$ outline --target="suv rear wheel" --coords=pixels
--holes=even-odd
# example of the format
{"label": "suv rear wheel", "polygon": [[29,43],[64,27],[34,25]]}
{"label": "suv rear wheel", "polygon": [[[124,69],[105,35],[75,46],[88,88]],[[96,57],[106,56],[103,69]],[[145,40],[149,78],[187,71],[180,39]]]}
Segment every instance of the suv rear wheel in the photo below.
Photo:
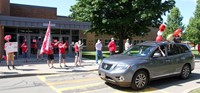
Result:
{"label": "suv rear wheel", "polygon": [[189,64],[188,66],[187,64],[183,66],[180,76],[181,79],[187,79],[189,76],[191,72],[191,70],[189,66]]}
{"label": "suv rear wheel", "polygon": [[141,70],[141,71],[136,72],[136,73],[133,77],[131,87],[135,90],[140,90],[146,87],[147,84],[149,79],[147,73],[146,72]]}

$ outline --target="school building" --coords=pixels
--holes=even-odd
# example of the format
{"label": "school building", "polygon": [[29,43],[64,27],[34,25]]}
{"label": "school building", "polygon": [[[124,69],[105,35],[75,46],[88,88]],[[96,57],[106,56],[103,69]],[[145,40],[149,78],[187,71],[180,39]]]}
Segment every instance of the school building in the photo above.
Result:
{"label": "school building", "polygon": [[[4,36],[7,35],[11,35],[12,37],[11,42],[18,42],[18,46],[19,46],[17,54],[16,52],[16,57],[21,57],[22,55],[20,46],[23,42],[24,39],[26,39],[28,46],[28,56],[31,57],[36,55],[36,53],[37,49],[35,47],[38,37],[42,37],[42,39],[43,39],[47,29],[48,22],[50,21],[51,23],[51,37],[53,41],[57,41],[61,39],[64,41],[68,41],[70,45],[72,42],[76,42],[81,39],[84,44],[84,50],[88,50],[90,51],[95,50],[95,44],[98,38],[102,40],[103,48],[103,50],[108,50],[107,45],[110,40],[111,36],[105,35],[101,36],[97,36],[93,33],[90,33],[84,34],[84,30],[90,29],[90,23],[88,22],[84,22],[72,21],[71,18],[63,16],[58,16],[57,13],[57,8],[51,7],[35,6],[31,5],[27,5],[10,3],[10,0],[0,0],[0,57],[5,54],[4,47],[5,39],[4,41]],[[149,40],[155,40],[157,34],[156,34],[158,30],[157,28],[151,28],[151,30],[148,34],[147,36],[141,37],[133,37],[132,43],[134,44]],[[69,47],[67,51],[72,52],[72,47]],[[58,49],[56,48],[55,47],[55,51],[56,55],[58,53]],[[118,43],[118,40],[116,40],[116,43]]]}

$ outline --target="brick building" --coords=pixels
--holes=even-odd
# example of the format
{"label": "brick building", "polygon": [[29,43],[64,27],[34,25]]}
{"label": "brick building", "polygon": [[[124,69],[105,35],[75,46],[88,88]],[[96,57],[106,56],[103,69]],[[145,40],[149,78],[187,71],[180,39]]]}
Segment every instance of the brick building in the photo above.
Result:
{"label": "brick building", "polygon": [[[57,8],[49,7],[38,6],[26,5],[10,3],[10,0],[1,0],[0,3],[0,56],[4,55],[4,51],[3,47],[5,42],[4,40],[4,36],[8,34],[12,36],[11,42],[18,42],[19,47],[20,46],[25,38],[27,41],[28,47],[28,55],[29,57],[37,55],[36,54],[36,50],[34,47],[35,41],[36,41],[38,37],[40,37],[44,38],[44,36],[46,32],[48,22],[51,21],[51,34],[52,40],[57,40],[61,39],[65,41],[67,40],[70,43],[78,41],[80,38],[85,45],[84,50],[95,50],[94,46],[96,42],[97,39],[101,39],[103,43],[103,49],[108,51],[107,47],[106,47],[109,41],[112,36],[106,36],[108,35],[100,36],[94,36],[96,35],[91,33],[85,34],[83,34],[85,30],[89,29],[91,23],[85,22],[71,21],[71,19],[67,17],[57,15]],[[144,37],[133,37],[132,41],[134,44],[148,40],[155,40],[158,29],[150,28],[152,29],[148,35]],[[17,53],[16,52],[17,57],[21,57],[21,49],[20,47]],[[68,52],[72,52],[72,48],[70,47]],[[55,49],[55,53],[58,53],[58,49]]]}

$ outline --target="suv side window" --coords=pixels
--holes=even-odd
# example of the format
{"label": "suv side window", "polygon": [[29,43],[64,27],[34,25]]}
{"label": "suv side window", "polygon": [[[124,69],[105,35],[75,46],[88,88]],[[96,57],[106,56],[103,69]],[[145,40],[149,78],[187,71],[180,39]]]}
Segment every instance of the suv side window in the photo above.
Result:
{"label": "suv side window", "polygon": [[182,45],[180,45],[179,49],[181,54],[182,53],[186,53],[190,51],[187,47],[188,46]]}
{"label": "suv side window", "polygon": [[173,43],[174,44],[169,44],[167,48],[167,50],[168,56],[175,55],[180,53],[178,45],[177,45]]}

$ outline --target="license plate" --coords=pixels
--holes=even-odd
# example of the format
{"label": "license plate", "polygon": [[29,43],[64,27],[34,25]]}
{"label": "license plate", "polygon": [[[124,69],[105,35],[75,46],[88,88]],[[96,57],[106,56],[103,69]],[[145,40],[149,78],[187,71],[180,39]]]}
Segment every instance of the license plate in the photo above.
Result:
{"label": "license plate", "polygon": [[101,77],[104,78],[105,78],[105,73],[101,72]]}

